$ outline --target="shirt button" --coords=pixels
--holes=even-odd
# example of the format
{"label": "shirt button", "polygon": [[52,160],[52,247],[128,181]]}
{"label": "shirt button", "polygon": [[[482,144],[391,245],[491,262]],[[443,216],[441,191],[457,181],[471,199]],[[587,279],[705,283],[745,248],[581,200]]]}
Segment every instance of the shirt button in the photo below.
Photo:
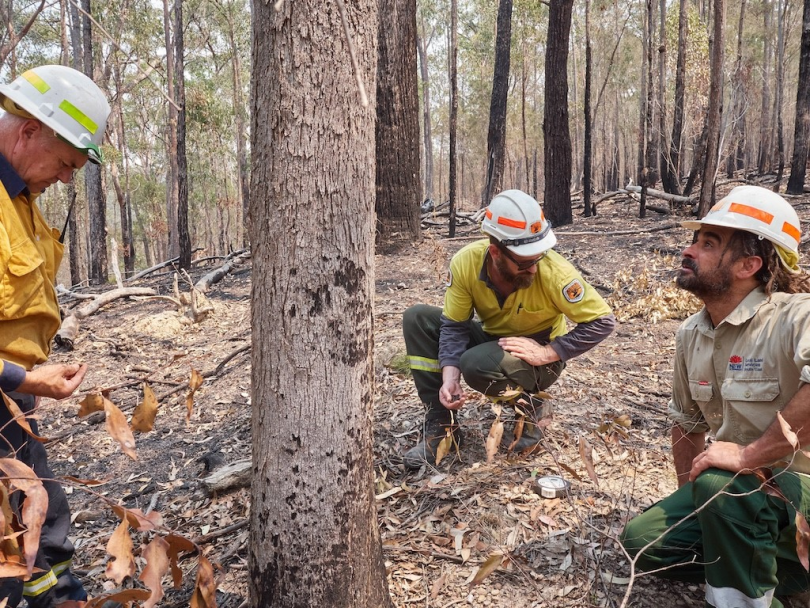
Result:
{"label": "shirt button", "polygon": [[744,394],[744,395],[746,398],[750,398],[751,396],[751,392],[750,390],[746,390]]}
{"label": "shirt button", "polygon": [[721,346],[718,342],[715,346],[715,350],[719,351],[720,349],[721,351]]}

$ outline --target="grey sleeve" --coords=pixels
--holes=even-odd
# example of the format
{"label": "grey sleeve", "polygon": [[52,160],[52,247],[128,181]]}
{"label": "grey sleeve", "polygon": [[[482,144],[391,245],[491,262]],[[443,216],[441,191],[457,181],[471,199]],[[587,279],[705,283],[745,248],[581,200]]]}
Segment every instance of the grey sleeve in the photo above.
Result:
{"label": "grey sleeve", "polygon": [[553,340],[550,345],[564,362],[586,352],[600,343],[614,330],[616,322],[615,316],[611,314],[590,322],[580,323],[570,332]]}
{"label": "grey sleeve", "polygon": [[472,321],[456,322],[449,319],[442,315],[441,318],[441,326],[439,342],[439,362],[441,367],[450,366],[458,367],[462,354],[466,351],[469,344],[470,336],[469,323]]}

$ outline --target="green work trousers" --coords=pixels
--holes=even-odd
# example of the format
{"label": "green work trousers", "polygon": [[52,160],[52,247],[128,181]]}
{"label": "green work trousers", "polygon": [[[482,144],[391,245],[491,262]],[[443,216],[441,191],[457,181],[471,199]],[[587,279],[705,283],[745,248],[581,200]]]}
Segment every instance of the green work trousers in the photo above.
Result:
{"label": "green work trousers", "polygon": [[706,585],[706,606],[717,608],[780,608],[784,605],[776,597],[798,593],[810,587],[810,577],[799,561],[797,554],[795,517],[797,509],[807,516],[810,508],[810,477],[780,470],[774,478],[787,501],[762,491],[759,478],[750,474],[737,474],[717,469],[707,469],[693,482],[688,483],[629,522],[623,531],[621,541],[631,556],[637,556],[637,571],[655,571],[656,576]]}
{"label": "green work trousers", "polygon": [[[531,393],[546,389],[557,380],[565,365],[561,360],[548,365],[533,366],[503,350],[497,343],[498,337],[485,332],[479,322],[470,321],[470,340],[467,349],[461,357],[459,365],[465,383],[475,390],[495,398],[508,389],[525,391]],[[439,402],[439,391],[442,385],[442,373],[438,357],[442,309],[426,305],[415,305],[406,310],[403,316],[403,330],[407,353],[414,380],[420,399],[427,407],[426,420],[449,424],[451,420],[451,412]]]}

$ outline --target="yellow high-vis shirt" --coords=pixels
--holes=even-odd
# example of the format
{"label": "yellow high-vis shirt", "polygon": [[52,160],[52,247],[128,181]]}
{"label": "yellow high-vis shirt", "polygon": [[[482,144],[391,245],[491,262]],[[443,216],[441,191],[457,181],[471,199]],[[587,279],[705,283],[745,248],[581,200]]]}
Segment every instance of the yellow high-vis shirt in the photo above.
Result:
{"label": "yellow high-vis shirt", "polygon": [[489,241],[485,239],[466,245],[453,258],[450,265],[450,275],[444,302],[443,314],[447,319],[457,322],[468,321],[476,312],[485,332],[497,336],[530,336],[550,329],[550,339],[566,334],[566,317],[575,323],[587,323],[612,314],[610,307],[592,286],[586,283],[574,266],[554,250],[549,250],[544,258],[538,263],[536,276],[532,286],[512,292],[501,305],[496,294],[482,279],[482,271],[486,258]]}
{"label": "yellow high-vis shirt", "polygon": [[11,362],[30,370],[34,365],[46,361],[49,354],[51,341],[61,325],[61,320],[55,285],[55,275],[62,258],[64,246],[59,242],[59,231],[49,226],[35,203],[34,197],[21,193],[12,199],[4,186],[0,183],[0,360]]}

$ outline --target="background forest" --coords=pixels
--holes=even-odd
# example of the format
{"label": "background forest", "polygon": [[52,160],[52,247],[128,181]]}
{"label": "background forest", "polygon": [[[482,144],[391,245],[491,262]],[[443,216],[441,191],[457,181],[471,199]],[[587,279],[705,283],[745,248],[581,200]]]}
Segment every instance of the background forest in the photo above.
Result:
{"label": "background forest", "polygon": [[[65,284],[104,283],[111,276],[107,261],[114,246],[127,274],[179,255],[185,244],[199,257],[227,254],[246,245],[245,218],[249,200],[250,4],[245,0],[127,0],[111,3],[72,0],[24,2],[9,0],[0,9],[8,26],[0,36],[0,77],[7,81],[37,63],[64,63],[87,72],[109,93],[113,108],[105,153],[110,160],[98,174],[79,176],[75,189],[60,185],[50,189],[40,201],[50,221],[61,227],[74,196],[77,200],[71,220],[70,265],[63,270]],[[719,155],[715,175],[784,173],[793,153],[803,4],[793,0],[616,2],[592,0],[573,3],[567,69],[572,193],[582,198],[587,134],[591,156],[590,190],[597,194],[640,183],[646,166],[649,186],[687,195],[698,192],[706,147],[710,84],[720,85],[722,109],[717,126]],[[394,90],[418,83],[420,143],[421,183],[397,204],[415,206],[427,197],[439,204],[449,198],[452,50],[451,23],[457,22],[456,100],[457,207],[476,210],[495,186],[523,188],[544,200],[544,112],[549,32],[549,5],[539,2],[461,0],[453,20],[451,3],[421,0],[416,5],[415,29],[387,23],[380,30],[403,32],[389,51],[389,63],[402,62],[420,77],[394,81]],[[494,78],[504,83],[503,152],[493,148],[491,107],[495,108]],[[720,71],[710,70],[716,5],[722,8],[723,52]],[[499,11],[511,16],[510,48],[495,70]],[[391,2],[390,20],[413,20],[412,2]],[[487,159],[502,154],[502,175],[493,175]],[[677,92],[679,40],[682,48],[682,92]],[[554,64],[554,77],[565,68]],[[404,144],[385,141],[379,147]]]}

